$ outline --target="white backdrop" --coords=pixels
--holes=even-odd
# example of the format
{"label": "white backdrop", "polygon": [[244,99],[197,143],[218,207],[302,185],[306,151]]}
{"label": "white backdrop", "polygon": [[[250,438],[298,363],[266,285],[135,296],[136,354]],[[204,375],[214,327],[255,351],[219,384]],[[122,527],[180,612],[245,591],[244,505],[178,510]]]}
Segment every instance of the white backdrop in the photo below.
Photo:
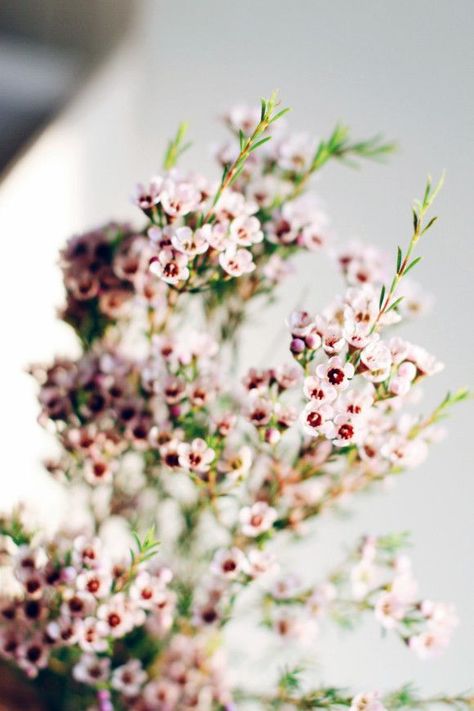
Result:
{"label": "white backdrop", "polygon": [[[165,142],[182,119],[189,119],[195,145],[183,162],[212,170],[208,154],[217,114],[234,101],[252,101],[278,87],[285,103],[293,106],[292,125],[321,135],[327,134],[338,119],[350,123],[356,135],[367,136],[380,130],[401,142],[401,151],[385,166],[367,165],[358,173],[340,166],[329,166],[317,184],[340,237],[362,236],[393,251],[410,236],[410,201],[421,192],[428,171],[437,176],[446,168],[446,185],[436,207],[442,218],[420,249],[425,256],[416,276],[437,295],[436,307],[430,316],[407,329],[406,335],[425,345],[448,365],[445,371],[431,382],[425,408],[437,401],[447,389],[472,383],[473,303],[472,167],[474,162],[472,77],[474,14],[471,0],[400,0],[396,3],[370,1],[266,0],[223,3],[219,0],[143,1],[135,25],[119,51],[53,126],[39,139],[0,186],[0,232],[2,239],[2,276],[0,280],[3,334],[1,379],[2,493],[3,506],[25,494],[43,503],[53,517],[59,506],[59,496],[43,482],[38,460],[52,445],[34,421],[37,413],[33,384],[21,369],[31,361],[74,352],[75,343],[67,328],[55,320],[54,310],[62,296],[56,252],[67,235],[109,218],[135,215],[127,200],[135,180],[146,178],[159,166]],[[453,413],[448,440],[436,446],[425,466],[402,479],[394,490],[358,499],[351,519],[323,521],[313,544],[300,549],[300,560],[317,575],[340,551],[340,546],[362,532],[413,530],[413,557],[423,593],[456,602],[462,623],[447,654],[429,664],[418,661],[394,639],[381,640],[374,624],[366,623],[353,635],[329,633],[314,652],[320,678],[331,683],[389,687],[411,678],[427,691],[464,689],[472,684],[474,604],[473,575],[473,475],[471,461],[472,405]],[[321,256],[300,261],[299,275],[282,289],[280,303],[268,313],[255,314],[255,324],[246,331],[245,360],[264,351],[276,334],[282,334],[279,352],[284,355],[286,340],[281,324],[305,284],[308,288],[307,303],[316,310],[339,285]],[[251,667],[248,641],[238,641]]]}

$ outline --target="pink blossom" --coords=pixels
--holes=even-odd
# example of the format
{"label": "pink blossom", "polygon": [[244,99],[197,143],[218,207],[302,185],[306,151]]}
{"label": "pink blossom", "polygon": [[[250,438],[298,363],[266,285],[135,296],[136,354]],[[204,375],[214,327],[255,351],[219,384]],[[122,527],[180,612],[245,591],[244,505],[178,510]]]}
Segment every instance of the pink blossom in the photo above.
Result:
{"label": "pink blossom", "polygon": [[251,448],[244,445],[236,452],[229,452],[224,454],[223,458],[219,460],[217,467],[219,472],[225,475],[226,481],[237,482],[244,478],[248,473],[252,464],[253,457]]}
{"label": "pink blossom", "polygon": [[287,574],[287,575],[276,580],[272,586],[272,594],[275,599],[282,600],[289,599],[294,597],[302,590],[302,583],[299,577],[293,574]]}
{"label": "pink blossom", "polygon": [[80,682],[92,686],[96,686],[108,680],[110,671],[110,659],[106,657],[100,658],[93,654],[85,653],[82,656],[79,662],[73,667],[73,678]]}
{"label": "pink blossom", "polygon": [[242,572],[246,572],[247,566],[247,562],[244,554],[239,548],[233,547],[230,549],[219,549],[214,556],[211,566],[211,572],[216,575],[228,579],[235,579]]}
{"label": "pink blossom", "polygon": [[419,634],[413,635],[409,638],[408,643],[410,649],[414,651],[416,655],[422,659],[429,659],[438,656],[445,650],[449,643],[449,637],[443,631],[434,629],[426,631]]}
{"label": "pink blossom", "polygon": [[362,350],[361,357],[361,362],[365,365],[368,370],[363,373],[364,377],[375,383],[382,382],[388,378],[392,363],[392,359],[390,350],[386,344],[379,341],[373,341]]}
{"label": "pink blossom", "polygon": [[175,683],[167,679],[159,679],[151,682],[145,686],[143,696],[148,708],[156,709],[156,711],[176,711],[178,700],[181,693],[181,689],[178,682]]}
{"label": "pink blossom", "polygon": [[360,417],[355,416],[348,414],[339,414],[334,417],[331,427],[327,428],[326,436],[331,439],[334,445],[338,447],[343,447],[353,443],[358,443],[364,432],[365,426]]}
{"label": "pink blossom", "polygon": [[322,335],[322,342],[323,348],[326,354],[332,356],[338,354],[345,348],[346,344],[342,329],[339,325],[330,323],[332,324],[327,325]]}
{"label": "pink blossom", "polygon": [[14,553],[13,561],[15,572],[15,574],[19,580],[24,581],[33,573],[42,569],[47,560],[46,551],[41,547],[33,548],[27,545],[20,545]]}
{"label": "pink blossom", "polygon": [[103,652],[107,650],[108,646],[108,627],[104,622],[93,617],[88,617],[78,622],[78,643],[81,649],[85,652],[93,653],[94,652]]}
{"label": "pink blossom", "polygon": [[250,506],[243,507],[240,511],[239,518],[241,530],[244,535],[250,537],[255,537],[270,530],[277,517],[277,513],[274,508],[270,507],[266,502],[259,501]]}
{"label": "pink blossom", "polygon": [[234,189],[223,191],[215,208],[215,210],[218,222],[227,220],[231,221],[241,215],[254,215],[258,210],[258,204],[255,202],[246,198],[243,194]]}
{"label": "pink blossom", "polygon": [[307,168],[316,148],[316,141],[313,137],[303,133],[291,134],[280,142],[278,147],[277,160],[280,167],[286,170],[293,171],[298,173],[302,172]]}
{"label": "pink blossom", "polygon": [[188,261],[187,255],[172,249],[166,248],[159,252],[158,256],[153,257],[150,261],[150,271],[159,277],[168,284],[175,285],[182,281],[187,280],[189,276]]}
{"label": "pink blossom", "polygon": [[306,311],[293,311],[290,315],[287,322],[292,336],[303,338],[309,334],[314,325],[314,320],[311,314]]}
{"label": "pink blossom", "polygon": [[114,669],[111,679],[111,686],[118,691],[125,697],[134,697],[138,695],[141,688],[147,680],[147,674],[143,669],[141,663],[138,659],[131,659],[125,664]]}
{"label": "pink blossom", "polygon": [[393,591],[381,593],[375,603],[374,611],[376,619],[380,622],[381,625],[387,629],[394,629],[403,619],[407,611],[407,606],[401,597],[397,596]]}
{"label": "pink blossom", "polygon": [[260,550],[257,548],[251,548],[248,552],[247,556],[248,562],[248,573],[251,577],[256,578],[278,569],[278,565],[274,554],[265,550]]}
{"label": "pink blossom", "polygon": [[161,194],[161,203],[165,212],[172,217],[183,216],[194,210],[196,210],[200,202],[201,198],[200,192],[190,183],[184,182],[176,182],[172,179],[168,179],[164,182]]}
{"label": "pink blossom", "polygon": [[293,611],[284,609],[278,613],[274,622],[274,629],[279,636],[286,639],[300,640],[309,635],[311,626],[310,621],[298,615]]}
{"label": "pink blossom", "polygon": [[93,595],[87,592],[77,592],[71,589],[66,588],[63,593],[63,601],[61,607],[61,613],[65,616],[69,615],[70,617],[83,618],[93,613],[96,607],[96,600]]}
{"label": "pink blossom", "polygon": [[90,539],[85,536],[77,536],[74,540],[72,558],[74,565],[81,566],[85,565],[92,568],[97,567],[103,559],[102,543],[99,538]]}
{"label": "pink blossom", "polygon": [[337,397],[337,389],[327,381],[314,376],[309,376],[305,378],[303,390],[304,393],[307,398],[321,403],[332,403]]}
{"label": "pink blossom", "polygon": [[293,273],[294,269],[291,264],[284,260],[277,254],[273,254],[263,267],[262,270],[263,275],[272,283],[277,284],[281,282],[289,275]]}
{"label": "pink blossom", "polygon": [[271,375],[270,370],[261,370],[254,368],[250,368],[242,380],[243,386],[250,392],[261,392],[263,396],[268,389]]}
{"label": "pink blossom", "polygon": [[378,573],[376,567],[371,559],[364,559],[364,558],[352,568],[350,578],[351,576],[352,590],[353,594],[356,599],[361,599],[376,586],[378,578]]}
{"label": "pink blossom", "polygon": [[78,619],[72,619],[68,616],[62,615],[47,624],[46,631],[48,638],[57,644],[73,645],[81,642],[82,632],[83,621]]}
{"label": "pink blossom", "polygon": [[375,334],[371,334],[370,330],[370,326],[365,323],[358,323],[350,320],[346,320],[342,331],[344,338],[350,346],[351,346],[355,349],[360,350],[370,345],[373,340],[375,340]]}
{"label": "pink blossom", "polygon": [[410,469],[418,466],[426,459],[428,451],[427,443],[420,439],[409,440],[402,436],[393,435],[381,448],[381,454],[391,462],[394,467],[406,468]]}
{"label": "pink blossom", "polygon": [[107,626],[107,634],[115,638],[121,638],[130,631],[134,626],[134,616],[127,607],[125,598],[122,593],[116,593],[110,600],[100,606],[97,612],[98,618],[104,622]]}
{"label": "pink blossom", "polygon": [[363,244],[360,242],[354,241],[340,249],[337,255],[340,266],[349,284],[356,285],[371,283],[380,284],[386,279],[387,271],[384,257],[377,248]]}
{"label": "pink blossom", "polygon": [[332,433],[333,429],[328,427],[329,423],[328,421],[334,416],[334,410],[330,405],[324,402],[320,403],[316,401],[311,401],[306,406],[301,414],[300,419],[306,433],[312,436],[317,436],[328,433]]}
{"label": "pink blossom", "polygon": [[149,228],[147,233],[149,237],[153,247],[157,248],[161,250],[167,247],[171,248],[174,231],[172,227],[168,225],[162,228],[155,225]]}
{"label": "pink blossom", "polygon": [[412,383],[416,376],[416,366],[412,363],[408,361],[404,361],[398,368],[395,375],[390,382],[390,392],[398,396],[404,396],[409,392]]}
{"label": "pink blossom", "polygon": [[89,458],[85,461],[84,470],[84,479],[93,485],[103,484],[111,482],[113,477],[113,463],[108,462],[102,458],[94,457],[96,458]]}
{"label": "pink blossom", "polygon": [[326,220],[320,219],[309,224],[304,227],[298,240],[301,244],[304,247],[310,251],[318,251],[325,248],[328,243],[328,238],[326,233],[327,227]]}
{"label": "pink blossom", "polygon": [[161,595],[164,589],[163,582],[158,578],[152,575],[146,570],[140,571],[130,587],[130,599],[134,601],[139,607],[145,610],[152,610],[156,604],[161,601]]}
{"label": "pink blossom", "polygon": [[210,225],[206,225],[194,231],[192,231],[188,226],[178,227],[175,231],[171,239],[172,245],[176,251],[182,252],[191,257],[205,253],[209,246],[209,242],[208,237],[211,231]]}
{"label": "pink blossom", "polygon": [[410,349],[410,344],[406,341],[399,337],[392,337],[388,342],[388,346],[390,349],[393,363],[397,366],[407,359]]}
{"label": "pink blossom", "polygon": [[229,124],[233,131],[238,133],[240,130],[246,135],[250,135],[260,121],[260,111],[258,106],[250,106],[239,104],[232,107],[224,116],[225,121]]}
{"label": "pink blossom", "polygon": [[306,602],[306,607],[309,613],[314,617],[318,618],[327,613],[331,603],[336,597],[337,593],[336,588],[330,583],[326,583],[315,588]]}
{"label": "pink blossom", "polygon": [[429,353],[423,348],[420,346],[409,344],[409,352],[407,356],[407,360],[412,361],[415,365],[419,373],[424,376],[431,376],[438,373],[444,369],[444,364],[436,359],[436,357]]}
{"label": "pink blossom", "polygon": [[242,248],[238,249],[234,247],[228,247],[225,252],[221,253],[219,256],[219,262],[223,270],[232,277],[238,277],[246,273],[252,272],[255,268],[255,265],[253,261],[252,253],[246,249]]}
{"label": "pink blossom", "polygon": [[403,317],[410,318],[415,318],[423,316],[431,310],[434,300],[432,294],[426,292],[416,283],[405,277],[401,282],[399,286],[398,293],[403,299],[400,304],[399,309]]}
{"label": "pink blossom", "polygon": [[16,651],[16,662],[30,678],[35,678],[40,670],[46,667],[48,663],[49,651],[44,642],[39,635],[34,635],[33,637],[20,643]]}
{"label": "pink blossom", "polygon": [[386,711],[385,707],[380,699],[378,692],[366,692],[355,696],[352,701],[349,711]]}
{"label": "pink blossom", "polygon": [[97,570],[91,570],[93,571],[82,572],[76,579],[76,586],[79,591],[89,593],[98,598],[102,598],[109,594],[112,580],[111,576],[108,572]]}
{"label": "pink blossom", "polygon": [[301,374],[300,369],[292,365],[285,365],[279,366],[275,369],[273,375],[281,390],[287,390],[292,388],[297,385],[300,380]]}
{"label": "pink blossom", "polygon": [[454,605],[447,603],[425,600],[423,601],[421,610],[423,615],[428,621],[429,630],[435,630],[446,633],[449,636],[452,632],[459,622]]}
{"label": "pink blossom", "polygon": [[334,356],[325,364],[318,365],[316,369],[316,375],[321,379],[326,381],[337,390],[344,390],[349,386],[349,382],[352,378],[354,374],[354,367],[350,362],[344,363],[339,357]]}
{"label": "pink blossom", "polygon": [[263,176],[259,176],[250,182],[247,188],[246,193],[248,197],[258,203],[261,208],[267,208],[271,206],[277,196],[282,196],[289,193],[291,185],[287,182],[281,180],[275,175],[268,174]]}
{"label": "pink blossom", "polygon": [[215,453],[213,449],[209,447],[204,440],[200,438],[195,438],[191,444],[185,443],[178,444],[179,463],[184,469],[202,474],[209,471],[210,465],[215,457]]}
{"label": "pink blossom", "polygon": [[263,239],[263,234],[259,220],[255,216],[241,215],[233,220],[230,225],[230,238],[238,245],[244,247],[248,247],[254,244],[260,243]]}
{"label": "pink blossom", "polygon": [[273,404],[268,400],[261,397],[252,397],[249,403],[246,415],[250,422],[257,427],[262,427],[269,423],[273,412]]}
{"label": "pink blossom", "polygon": [[150,181],[148,185],[139,184],[136,186],[135,193],[133,197],[133,202],[145,211],[149,210],[160,202],[161,191],[163,186],[163,178],[160,176],[155,176]]}
{"label": "pink blossom", "polygon": [[355,417],[360,416],[367,416],[370,412],[375,400],[375,388],[371,383],[367,383],[364,388],[357,390],[353,388],[346,390],[338,399],[336,407],[339,413],[344,413]]}

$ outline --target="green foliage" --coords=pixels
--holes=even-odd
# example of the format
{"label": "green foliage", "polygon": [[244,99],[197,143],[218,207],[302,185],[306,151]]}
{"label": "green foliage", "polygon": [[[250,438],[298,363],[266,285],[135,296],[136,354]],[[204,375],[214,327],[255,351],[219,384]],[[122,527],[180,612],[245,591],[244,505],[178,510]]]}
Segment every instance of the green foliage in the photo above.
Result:
{"label": "green foliage", "polygon": [[377,538],[377,548],[382,551],[391,555],[393,555],[410,546],[410,536],[409,532],[405,531],[404,532],[394,533],[381,536]]}
{"label": "green foliage", "polygon": [[453,406],[465,401],[473,396],[472,392],[466,388],[461,388],[453,393],[448,392],[442,401],[433,411],[429,416],[414,426],[411,430],[409,436],[410,440],[416,438],[422,430],[445,419],[448,415],[448,410]]}
{"label": "green foliage", "polygon": [[352,167],[358,167],[358,161],[362,159],[380,160],[396,150],[396,144],[383,142],[382,137],[378,135],[366,140],[356,141],[351,141],[349,127],[337,124],[329,138],[321,140],[307,170],[294,177],[295,186],[288,199],[293,199],[301,194],[312,174],[319,170],[331,160],[336,159]]}
{"label": "green foliage", "polygon": [[379,313],[372,328],[372,332],[377,329],[381,317],[385,314],[398,309],[398,308],[404,297],[399,297],[394,300],[394,297],[401,280],[421,261],[421,257],[411,258],[413,250],[420,237],[424,234],[433,226],[438,217],[432,217],[425,226],[424,219],[434,200],[442,187],[444,180],[444,175],[433,188],[430,176],[428,178],[422,200],[415,200],[413,207],[413,230],[407,250],[405,254],[399,245],[397,249],[396,266],[396,272],[393,278],[389,290],[382,284],[379,301]]}
{"label": "green foliage", "polygon": [[177,596],[177,610],[179,615],[184,618],[189,618],[192,611],[194,593],[192,585],[186,583],[182,581],[179,581],[176,586]]}
{"label": "green foliage", "polygon": [[278,687],[280,691],[293,694],[301,688],[301,676],[304,670],[300,665],[293,668],[284,668],[280,676],[278,683]]}
{"label": "green foliage", "polygon": [[13,515],[10,517],[0,518],[0,535],[8,537],[18,546],[28,544],[30,541],[32,536],[25,530],[19,516]]}
{"label": "green foliage", "polygon": [[385,143],[380,135],[361,141],[351,141],[349,128],[347,126],[337,125],[330,136],[328,140],[322,140],[319,144],[311,164],[310,172],[314,172],[324,165],[327,161],[333,158],[345,161],[348,165],[357,166],[357,159],[367,159],[378,160],[395,151],[396,147],[395,143]]}
{"label": "green foliage", "polygon": [[470,397],[472,397],[472,393],[466,388],[462,388],[452,393],[448,392],[444,399],[438,407],[436,411],[436,416],[438,420],[446,416],[445,411],[450,407],[466,400]]}
{"label": "green foliage", "polygon": [[184,122],[179,125],[175,136],[168,143],[163,162],[164,169],[168,171],[175,167],[176,163],[183,153],[191,146],[190,142],[185,143],[185,138],[188,128],[188,124]]}
{"label": "green foliage", "polygon": [[155,536],[155,527],[153,524],[146,532],[142,538],[134,531],[132,531],[132,535],[137,547],[136,553],[132,548],[130,550],[132,565],[149,560],[157,554],[159,543]]}

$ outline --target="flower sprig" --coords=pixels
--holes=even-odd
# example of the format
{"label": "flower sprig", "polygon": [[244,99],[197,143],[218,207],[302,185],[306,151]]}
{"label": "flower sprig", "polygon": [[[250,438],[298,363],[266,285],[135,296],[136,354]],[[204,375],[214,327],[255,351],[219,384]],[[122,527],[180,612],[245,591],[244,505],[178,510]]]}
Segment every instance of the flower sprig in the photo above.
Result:
{"label": "flower sprig", "polygon": [[401,281],[421,260],[421,256],[412,259],[412,253],[419,240],[434,224],[438,218],[434,215],[425,225],[425,218],[436,197],[441,189],[444,181],[444,175],[433,188],[430,177],[428,178],[423,197],[421,201],[415,201],[413,208],[413,232],[407,249],[404,254],[400,246],[397,250],[396,272],[388,289],[383,285],[380,292],[379,301],[379,310],[372,328],[375,331],[384,315],[398,308],[403,299],[403,295],[394,300],[395,295]]}
{"label": "flower sprig", "polygon": [[357,159],[365,159],[378,160],[396,150],[396,144],[392,142],[384,142],[382,137],[378,135],[368,139],[359,141],[351,141],[349,127],[342,125],[337,125],[329,137],[320,141],[313,158],[307,170],[296,177],[295,186],[288,199],[293,199],[300,195],[312,174],[318,171],[331,159],[341,160],[352,166],[357,166]]}
{"label": "flower sprig", "polygon": [[445,419],[449,415],[448,410],[452,407],[472,397],[472,393],[466,388],[461,388],[452,393],[448,392],[439,405],[435,407],[431,414],[413,427],[410,432],[410,438],[415,438],[423,430]]}
{"label": "flower sprig", "polygon": [[332,620],[345,629],[351,629],[363,614],[371,614],[382,629],[393,633],[418,656],[425,658],[436,655],[446,647],[458,622],[454,608],[449,604],[420,599],[417,592],[417,584],[412,572],[410,560],[402,551],[406,544],[406,534],[377,537],[365,537],[356,549],[319,584],[303,587],[296,576],[287,575],[279,579],[262,598],[263,624],[283,637],[294,639],[311,636],[311,627],[315,633],[320,621]]}
{"label": "flower sprig", "polygon": [[211,221],[214,213],[214,209],[218,203],[220,198],[224,191],[234,183],[238,179],[244,168],[245,164],[252,152],[271,140],[271,136],[262,137],[271,125],[288,113],[290,109],[286,108],[276,111],[279,104],[278,95],[278,91],[273,91],[269,99],[261,99],[261,109],[260,120],[248,138],[241,129],[239,133],[240,151],[237,157],[231,165],[224,167],[223,173],[220,184],[216,192],[209,209],[203,219],[202,224],[205,224]]}
{"label": "flower sprig", "polygon": [[422,696],[412,684],[407,684],[384,695],[372,691],[360,694],[350,694],[347,689],[328,686],[312,690],[304,691],[304,682],[303,678],[304,668],[300,667],[292,667],[283,670],[278,681],[277,690],[274,695],[267,695],[264,699],[256,695],[240,690],[237,697],[243,700],[253,700],[259,702],[263,708],[304,710],[313,709],[326,709],[332,711],[348,708],[352,711],[408,711],[412,709],[426,710],[442,706],[459,711],[468,711],[474,708],[474,692],[470,691],[460,694],[442,694],[430,696]]}

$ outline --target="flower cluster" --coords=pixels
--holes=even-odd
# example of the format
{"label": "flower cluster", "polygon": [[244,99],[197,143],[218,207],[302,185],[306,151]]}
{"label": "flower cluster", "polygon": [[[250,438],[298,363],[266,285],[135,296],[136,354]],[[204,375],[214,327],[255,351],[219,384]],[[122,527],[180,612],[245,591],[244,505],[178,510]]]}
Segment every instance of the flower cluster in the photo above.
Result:
{"label": "flower cluster", "polygon": [[110,223],[94,230],[71,238],[61,253],[61,263],[67,297],[66,304],[61,314],[62,318],[74,328],[86,345],[90,344],[96,339],[102,336],[109,325],[130,315],[133,303],[138,302],[160,311],[164,292],[149,273],[149,261],[152,255],[149,242],[142,233],[133,231],[129,225]]}
{"label": "flower cluster", "polygon": [[[139,364],[109,349],[93,353],[89,352],[76,361],[62,359],[54,362],[50,367],[34,366],[33,372],[41,384],[39,400],[42,407],[40,419],[44,424],[52,423],[66,451],[72,453],[61,473],[71,476],[79,463],[82,476],[91,484],[110,482],[117,467],[117,458],[130,447],[139,448],[146,442],[151,428],[152,419],[149,401],[140,395],[141,380]],[[55,466],[56,472],[62,469]]]}
{"label": "flower cluster", "polygon": [[[261,708],[291,709],[318,708],[381,711],[428,706],[429,702],[406,687],[387,695],[373,691],[350,695],[336,688],[302,689],[297,671],[289,669],[277,680],[276,692],[250,692],[231,685],[226,671],[224,627],[242,612],[238,605],[247,589],[261,590],[261,622],[283,639],[321,649],[314,635],[332,621],[347,627],[367,612],[422,658],[444,650],[457,623],[453,606],[419,597],[409,563],[396,536],[367,537],[352,555],[318,584],[310,585],[285,570],[277,554],[293,535],[305,536],[320,516],[385,478],[419,466],[440,436],[439,422],[450,407],[467,396],[466,390],[450,394],[428,415],[414,414],[422,383],[443,367],[429,352],[391,332],[392,326],[424,311],[428,299],[406,276],[420,260],[412,251],[434,220],[424,221],[437,191],[430,184],[414,211],[412,236],[405,253],[399,247],[392,277],[389,262],[377,249],[358,242],[338,245],[318,197],[309,189],[310,177],[334,158],[378,158],[391,149],[377,139],[352,142],[346,128],[337,126],[327,140],[289,131],[274,94],[257,109],[238,106],[223,116],[233,141],[215,149],[223,175],[215,182],[176,166],[186,146],[184,125],[168,145],[162,169],[146,184],[138,185],[133,199],[144,220],[139,228],[114,222],[71,239],[60,255],[67,300],[61,317],[74,328],[82,346],[81,355],[31,367],[39,385],[40,423],[55,435],[61,447],[59,457],[47,461],[47,469],[71,494],[74,516],[48,535],[27,523],[23,510],[0,519],[0,565],[8,583],[0,602],[0,654],[18,666],[57,707],[91,711],[232,711],[248,699]],[[345,282],[345,293],[319,314],[300,309],[288,316],[290,363],[267,362],[241,373],[236,366],[237,336],[251,298],[273,296],[276,285],[291,271],[291,256],[302,250],[315,262],[321,249],[331,255]],[[473,708],[470,696],[440,697],[442,703],[461,709]],[[117,550],[110,543],[117,526]]]}
{"label": "flower cluster", "polygon": [[[152,565],[145,557],[133,557],[131,563],[112,559],[104,549],[99,539],[78,535],[71,542],[65,537],[59,535],[53,539],[42,543],[32,541],[14,545],[7,561],[12,578],[12,596],[2,598],[1,613],[3,624],[1,630],[1,651],[3,656],[16,662],[30,677],[34,677],[56,657],[64,659],[63,648],[71,649],[69,657],[71,661],[80,653],[80,661],[73,666],[72,673],[78,681],[94,686],[108,677],[110,662],[108,657],[97,656],[109,652],[115,642],[145,624],[152,626],[155,633],[163,636],[172,626],[175,596],[168,588],[172,575],[169,569]],[[115,681],[119,674],[117,669],[113,674]]]}
{"label": "flower cluster", "polygon": [[297,576],[287,576],[277,580],[263,598],[266,625],[274,629],[281,637],[306,638],[316,632],[321,621],[331,618],[344,627],[352,626],[360,615],[370,612],[383,629],[397,633],[401,640],[421,658],[427,658],[437,655],[448,645],[458,620],[452,604],[419,599],[417,583],[412,572],[410,559],[402,552],[405,537],[395,536],[379,537],[366,537],[351,556],[330,574],[325,581],[315,586],[305,588]]}

